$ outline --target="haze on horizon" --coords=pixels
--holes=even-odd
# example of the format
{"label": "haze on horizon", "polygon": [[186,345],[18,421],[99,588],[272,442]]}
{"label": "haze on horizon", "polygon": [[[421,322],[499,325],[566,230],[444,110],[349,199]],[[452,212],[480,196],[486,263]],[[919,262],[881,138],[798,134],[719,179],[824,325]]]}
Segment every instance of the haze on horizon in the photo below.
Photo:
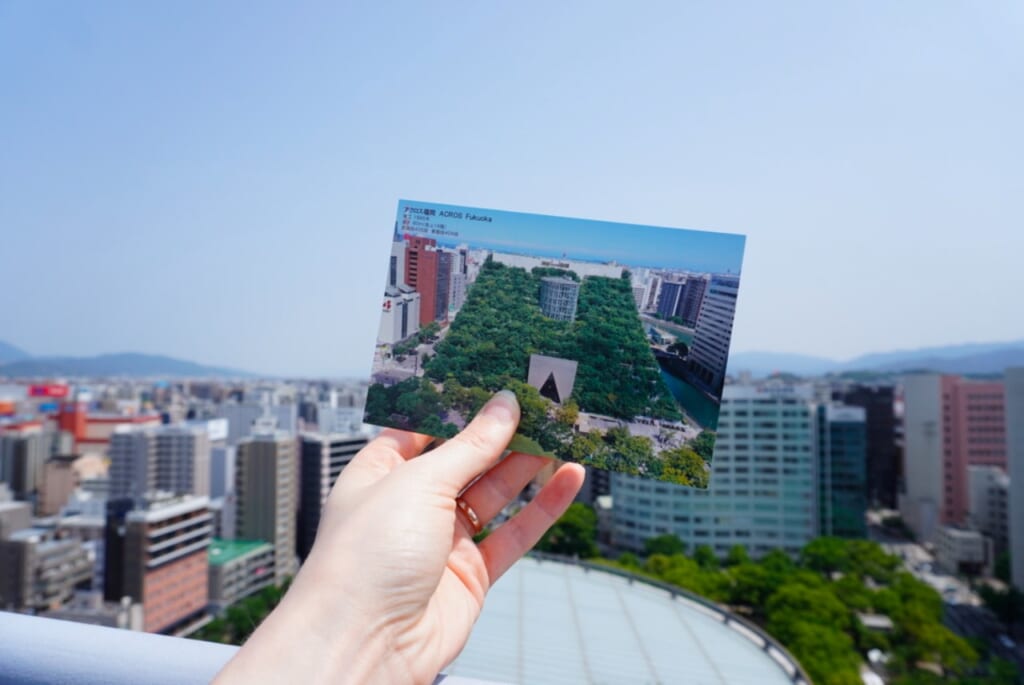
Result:
{"label": "haze on horizon", "polygon": [[396,202],[404,197],[477,207],[746,234],[747,238],[733,349],[777,351],[846,359],[865,353],[947,344],[1024,339],[1024,267],[1024,129],[1024,5],[918,2],[894,4],[818,3],[715,5],[584,3],[428,6],[413,3],[364,7],[180,3],[165,6],[0,4],[0,63],[7,65],[0,97],[0,258],[4,285],[0,338],[37,355],[84,355],[134,350],[279,375],[365,375],[369,370]]}

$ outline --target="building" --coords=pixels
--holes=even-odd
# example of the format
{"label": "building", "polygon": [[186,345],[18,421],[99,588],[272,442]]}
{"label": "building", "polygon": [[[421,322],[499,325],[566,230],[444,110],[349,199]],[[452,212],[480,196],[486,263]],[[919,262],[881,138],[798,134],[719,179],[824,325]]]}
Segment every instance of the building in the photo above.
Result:
{"label": "building", "polygon": [[991,541],[984,537],[980,532],[954,526],[939,525],[934,532],[936,562],[945,571],[952,574],[978,575],[992,568],[993,558]]}
{"label": "building", "polygon": [[866,489],[866,413],[863,408],[832,405],[822,405],[817,408],[818,430],[817,444],[819,459],[818,466],[820,521],[820,534],[824,535],[851,538],[863,538],[867,536],[866,515],[867,506]]}
{"label": "building", "polygon": [[108,502],[106,541],[107,564],[104,587],[106,601],[120,602],[125,595],[143,606],[144,630],[148,632],[172,632],[200,618],[208,602],[207,550],[212,538],[212,517],[208,510],[209,497],[151,492],[145,501],[137,503],[127,497]]}
{"label": "building", "polygon": [[689,276],[686,281],[686,287],[679,300],[675,314],[682,320],[684,325],[692,327],[696,325],[707,288],[708,280],[706,276],[699,277]]}
{"label": "building", "polygon": [[436,253],[437,257],[437,281],[435,289],[436,293],[435,314],[437,320],[442,321],[447,319],[449,311],[449,300],[451,288],[451,278],[453,273],[457,272],[456,261],[459,253],[438,249]]}
{"label": "building", "polygon": [[209,602],[214,611],[219,611],[275,583],[274,556],[274,549],[269,543],[261,541],[227,540],[214,539],[208,550],[209,571],[208,578],[208,590]]}
{"label": "building", "polygon": [[437,312],[438,296],[438,254],[435,239],[406,235],[404,263],[405,270],[404,283],[420,294],[419,325],[424,326],[433,321],[444,317]]}
{"label": "building", "polygon": [[551,258],[499,252],[493,252],[490,257],[495,261],[513,267],[522,268],[529,272],[534,268],[557,269],[571,271],[581,278],[596,276],[617,279],[621,278],[624,272],[624,267],[613,262],[603,263],[573,260],[565,258]]}
{"label": "building", "polygon": [[905,419],[904,491],[899,498],[901,515],[906,523],[921,540],[930,541],[937,524],[964,526],[968,519],[968,496],[967,467],[971,465],[1006,467],[1005,391],[1002,382],[968,380],[954,376],[922,374],[907,377],[904,387]]}
{"label": "building", "polygon": [[733,545],[743,545],[755,558],[777,549],[793,555],[819,534],[818,484],[816,438],[816,413],[809,387],[773,387],[727,386],[724,391],[714,455],[713,474],[707,491],[615,473],[610,477],[613,505],[613,544],[620,549],[642,552],[645,539],[664,534],[676,534],[690,550],[699,545],[707,545],[723,558]]}
{"label": "building", "polygon": [[86,550],[79,541],[72,539],[59,539],[53,531],[34,527],[28,527],[8,534],[4,539],[0,539],[0,608],[5,609],[42,611],[57,608],[72,597],[76,587],[87,587],[91,582],[93,565]]}
{"label": "building", "polygon": [[1001,468],[989,466],[968,466],[969,506],[968,524],[971,529],[979,531],[992,540],[994,553],[997,557],[1009,549],[1009,510],[1010,478]]}
{"label": "building", "polygon": [[409,286],[402,285],[396,287],[388,286],[385,291],[378,333],[378,343],[394,344],[415,335],[420,330],[420,310],[421,296]]}
{"label": "building", "polygon": [[725,377],[730,342],[739,284],[739,277],[731,275],[717,275],[711,277],[698,315],[693,339],[689,354],[689,369],[696,378],[714,394],[718,394],[723,386]]}
{"label": "building", "polygon": [[1012,568],[1012,583],[1019,589],[1024,590],[1024,466],[1024,368],[1010,368],[1005,373],[1005,391],[1007,438],[1008,472],[1010,479],[1009,510],[1009,543]]}
{"label": "building", "polygon": [[56,610],[45,611],[42,615],[48,618],[113,628],[142,631],[144,627],[143,615],[141,605],[132,602],[129,597],[125,597],[119,602],[105,602],[101,591],[76,591],[71,600]]}
{"label": "building", "polygon": [[660,300],[662,284],[663,282],[660,276],[655,275],[651,277],[647,292],[647,299],[643,308],[646,311],[655,311]]}
{"label": "building", "polygon": [[578,367],[578,361],[536,354],[530,354],[527,383],[537,389],[541,395],[560,405],[571,397]]}
{"label": "building", "polygon": [[31,505],[25,502],[5,501],[0,501],[0,540],[4,539],[15,532],[28,528],[32,525],[32,512]]}
{"label": "building", "polygon": [[278,432],[257,435],[239,442],[236,465],[236,483],[235,487],[236,507],[235,533],[238,539],[267,541],[273,545],[275,552],[275,582],[280,583],[296,571],[296,541],[297,477],[296,438],[287,434]]}
{"label": "building", "polygon": [[115,431],[123,427],[134,428],[156,427],[162,425],[162,417],[158,414],[125,414],[117,412],[87,412],[83,403],[73,403],[66,418],[62,415],[62,420],[78,428],[82,421],[80,414],[85,412],[85,435],[75,437],[75,449],[76,453],[107,455],[111,439]]}
{"label": "building", "polygon": [[306,434],[301,436],[300,445],[301,472],[300,481],[300,505],[298,514],[297,551],[300,559],[305,560],[313,545],[323,509],[330,491],[342,471],[352,459],[368,442],[369,437],[366,433],[350,432],[342,434]]}
{"label": "building", "polygon": [[667,319],[676,316],[680,301],[686,286],[686,281],[663,281],[661,288],[661,294],[658,303],[657,312],[662,318]]}
{"label": "building", "polygon": [[242,402],[227,402],[219,406],[217,416],[228,419],[228,433],[225,445],[234,446],[240,441],[252,435],[258,426],[262,431],[268,425],[277,430],[296,435],[298,430],[298,404],[289,402],[279,403],[274,400],[270,393],[265,393],[259,398]]}
{"label": "building", "polygon": [[396,288],[405,284],[405,254],[406,250],[405,245],[401,240],[395,240],[392,244],[389,266],[389,273],[387,287],[391,287]]}
{"label": "building", "polygon": [[847,405],[861,407],[866,411],[867,451],[866,484],[869,504],[893,509],[897,508],[897,494],[902,471],[901,453],[897,440],[897,424],[895,410],[895,395],[893,386],[855,385],[833,395],[835,399]]}
{"label": "building", "polygon": [[51,516],[57,514],[67,502],[71,494],[78,485],[78,474],[74,466],[75,461],[80,458],[76,455],[57,455],[47,460],[44,466],[43,478],[38,501],[38,511],[41,516]]}
{"label": "building", "polygon": [[543,314],[550,318],[563,321],[575,321],[580,286],[579,282],[565,277],[545,277],[541,279],[540,298],[540,307]]}
{"label": "building", "polygon": [[202,425],[181,424],[151,428],[118,427],[110,439],[110,460],[111,496],[140,499],[150,492],[156,490],[180,494],[210,495],[210,442],[208,430]]}
{"label": "building", "polygon": [[39,424],[31,424],[16,430],[6,430],[0,434],[0,480],[7,483],[16,499],[32,503],[33,507],[37,506],[44,480],[45,465],[51,454],[54,437],[52,432],[43,431]]}

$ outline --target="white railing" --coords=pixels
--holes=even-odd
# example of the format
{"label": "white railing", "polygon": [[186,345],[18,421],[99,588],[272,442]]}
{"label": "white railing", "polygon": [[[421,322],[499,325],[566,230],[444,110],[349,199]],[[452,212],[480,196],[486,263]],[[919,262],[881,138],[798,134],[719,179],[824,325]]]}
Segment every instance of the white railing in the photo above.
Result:
{"label": "white railing", "polygon": [[[55,683],[74,685],[182,685],[208,683],[234,653],[237,647],[207,642],[111,628],[0,611],[0,683],[15,685],[48,685]],[[435,684],[454,685],[498,685],[464,678],[439,676]]]}

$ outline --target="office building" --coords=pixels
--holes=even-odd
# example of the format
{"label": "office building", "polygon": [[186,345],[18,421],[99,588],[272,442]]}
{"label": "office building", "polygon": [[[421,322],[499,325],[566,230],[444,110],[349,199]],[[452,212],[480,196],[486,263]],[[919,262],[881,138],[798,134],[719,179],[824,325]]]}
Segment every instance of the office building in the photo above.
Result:
{"label": "office building", "polygon": [[904,385],[904,425],[905,445],[903,491],[899,498],[900,511],[905,522],[921,540],[931,541],[937,525],[963,526],[968,520],[968,490],[967,467],[973,465],[1006,468],[1005,392],[1002,382],[968,380],[954,376],[921,374],[908,377]]}
{"label": "office building", "polygon": [[92,563],[87,552],[79,541],[72,539],[58,539],[53,530],[31,527],[13,532],[0,541],[0,608],[4,609],[40,611],[57,608],[71,598],[76,587],[88,587],[92,578]]}
{"label": "office building", "polygon": [[1024,590],[1024,368],[1010,368],[1005,373],[1005,400],[1007,436],[1008,472],[1010,479],[1009,510],[1009,543],[1012,568],[1012,582],[1019,590]]}
{"label": "office building", "polygon": [[669,533],[678,536],[691,552],[696,545],[707,545],[723,558],[734,544],[744,545],[754,558],[776,549],[794,555],[819,532],[817,489],[816,415],[810,388],[727,386],[724,392],[709,490],[701,490],[615,473],[610,477],[613,500],[613,544],[618,548],[641,552],[646,538]]}
{"label": "office building", "polygon": [[60,608],[40,614],[48,618],[113,628],[141,631],[144,629],[142,606],[137,603],[133,603],[129,597],[125,597],[119,602],[104,601],[103,593],[98,591],[80,591],[75,592],[72,598]]}
{"label": "office building", "polygon": [[658,303],[657,313],[664,319],[668,319],[677,315],[677,311],[679,307],[680,300],[686,287],[686,281],[664,281],[661,287],[661,294]]}
{"label": "office building", "polygon": [[226,402],[218,407],[217,416],[228,419],[228,434],[225,442],[226,446],[235,446],[242,440],[252,435],[257,428],[264,430],[268,427],[294,435],[298,432],[298,404],[291,402],[277,402],[271,393],[265,393],[254,399],[248,399],[242,402]]}
{"label": "office building", "polygon": [[59,455],[50,458],[45,463],[37,510],[40,516],[51,516],[57,514],[67,502],[78,483],[78,475],[74,467],[74,462],[80,458],[76,455]]}
{"label": "office building", "polygon": [[863,538],[867,536],[866,517],[867,504],[866,493],[866,415],[864,408],[835,405],[825,405],[817,407],[818,431],[817,445],[819,458],[818,467],[820,522],[820,535],[854,538]]}
{"label": "office building", "polygon": [[341,434],[306,434],[301,437],[300,444],[301,455],[300,502],[298,517],[298,530],[297,549],[300,559],[305,560],[314,542],[323,509],[331,489],[344,468],[368,441],[369,436],[358,431]]}
{"label": "office building", "polygon": [[714,394],[719,393],[724,383],[734,315],[739,284],[739,277],[730,275],[717,275],[711,277],[698,315],[689,357],[689,368],[694,377]]}
{"label": "office building", "polygon": [[282,582],[296,571],[296,521],[297,475],[296,440],[294,436],[279,432],[256,435],[239,442],[236,464],[236,509],[235,532],[238,539],[266,541],[273,545],[275,552],[275,582]]}
{"label": "office building", "polygon": [[902,455],[897,440],[897,424],[895,410],[895,395],[893,386],[855,385],[834,394],[834,399],[847,405],[860,407],[865,410],[867,439],[867,457],[866,478],[867,496],[870,504],[893,509],[897,508],[897,493],[902,470]]}
{"label": "office building", "polygon": [[436,293],[435,314],[436,320],[443,321],[448,318],[452,274],[458,270],[454,264],[459,254],[440,249],[436,251],[437,259],[437,281],[435,289]]}
{"label": "office building", "polygon": [[378,332],[378,343],[393,344],[409,338],[417,333],[420,328],[420,310],[421,296],[409,286],[404,285],[396,287],[388,286],[385,291],[380,322]]}
{"label": "office building", "polygon": [[662,280],[661,276],[651,276],[647,291],[647,298],[643,308],[646,311],[656,311],[661,296]]}
{"label": "office building", "polygon": [[1010,478],[1000,467],[984,466],[968,466],[969,508],[968,524],[970,528],[979,531],[992,541],[994,553],[997,556],[1009,550],[1009,508]]}
{"label": "office building", "polygon": [[566,277],[545,277],[541,279],[540,300],[540,307],[543,314],[550,318],[565,321],[574,321],[576,313],[580,286],[579,282]]}
{"label": "office building", "polygon": [[0,540],[4,539],[15,532],[28,528],[32,525],[32,509],[30,504],[26,502],[14,501],[0,501]]}
{"label": "office building", "polygon": [[31,502],[34,508],[37,504],[44,479],[45,464],[50,456],[55,434],[43,430],[40,424],[32,423],[14,430],[7,429],[0,434],[0,480],[7,483],[16,499]]}
{"label": "office building", "polygon": [[151,428],[119,427],[110,438],[110,460],[111,496],[141,499],[149,492],[156,490],[181,494],[210,495],[210,445],[209,434],[205,426],[184,424]]}
{"label": "office building", "polygon": [[993,561],[992,542],[979,532],[956,526],[939,525],[934,532],[935,560],[940,568],[950,574],[960,574],[977,575],[990,571]]}
{"label": "office building", "polygon": [[208,576],[208,592],[210,605],[215,611],[219,611],[275,583],[274,558],[274,549],[268,542],[236,540],[233,541],[214,539],[208,550],[209,571]]}
{"label": "office building", "polygon": [[207,550],[212,538],[212,518],[208,510],[209,497],[151,492],[144,501],[136,503],[128,497],[108,502],[106,538],[107,564],[103,594],[107,600],[117,602],[126,596],[143,606],[144,630],[148,632],[172,632],[200,617],[207,604],[208,596]]}
{"label": "office building", "polygon": [[695,327],[703,302],[709,279],[705,276],[699,277],[691,276],[686,279],[685,288],[679,299],[675,315],[680,318],[685,326]]}
{"label": "office building", "polygon": [[392,244],[389,266],[389,271],[387,287],[397,288],[405,284],[405,244],[400,240],[396,240]]}
{"label": "office building", "polygon": [[438,253],[436,247],[436,240],[417,236],[408,236],[405,241],[404,265],[405,269],[404,280],[407,285],[420,294],[419,325],[424,326],[441,317],[437,311],[438,295]]}

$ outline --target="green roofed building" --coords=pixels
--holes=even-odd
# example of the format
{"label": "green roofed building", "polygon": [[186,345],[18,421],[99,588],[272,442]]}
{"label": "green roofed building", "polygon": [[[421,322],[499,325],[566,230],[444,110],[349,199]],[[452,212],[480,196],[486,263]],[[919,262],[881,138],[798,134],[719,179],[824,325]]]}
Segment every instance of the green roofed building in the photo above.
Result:
{"label": "green roofed building", "polygon": [[209,566],[209,601],[212,608],[218,611],[274,583],[275,579],[274,547],[265,541],[254,541],[214,539],[208,550]]}

